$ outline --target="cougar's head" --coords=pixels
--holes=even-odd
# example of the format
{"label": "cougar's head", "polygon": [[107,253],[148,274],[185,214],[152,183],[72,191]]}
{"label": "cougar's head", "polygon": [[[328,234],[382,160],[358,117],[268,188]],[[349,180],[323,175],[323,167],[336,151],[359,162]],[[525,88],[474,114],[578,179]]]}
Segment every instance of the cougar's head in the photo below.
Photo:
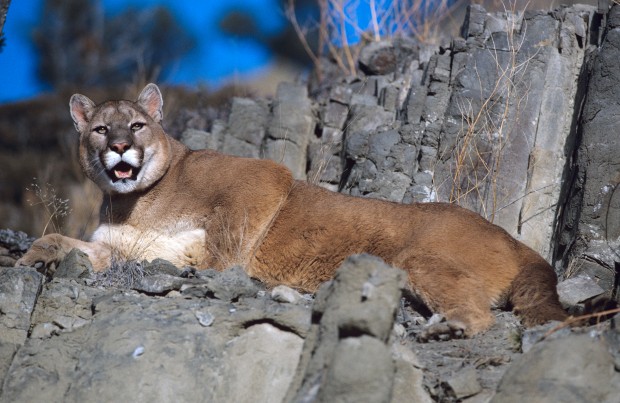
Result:
{"label": "cougar's head", "polygon": [[169,166],[171,156],[170,143],[161,126],[163,99],[156,84],[148,84],[140,94],[136,102],[126,101],[109,101],[97,106],[85,95],[75,94],[70,99],[70,111],[76,128],[80,134],[79,156],[81,165],[88,177],[96,183],[103,191],[113,193],[128,193],[146,189],[163,176]]}

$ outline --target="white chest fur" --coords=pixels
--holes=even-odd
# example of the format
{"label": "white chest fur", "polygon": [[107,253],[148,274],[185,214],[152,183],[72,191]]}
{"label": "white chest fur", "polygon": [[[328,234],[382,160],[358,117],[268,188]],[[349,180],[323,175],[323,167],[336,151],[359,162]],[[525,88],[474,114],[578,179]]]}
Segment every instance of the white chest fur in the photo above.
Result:
{"label": "white chest fur", "polygon": [[101,224],[93,234],[91,240],[109,245],[112,251],[112,257],[124,260],[146,260],[151,261],[158,257],[169,261],[178,267],[189,266],[197,266],[205,260],[205,231],[201,229],[192,229],[186,225],[180,225],[175,228],[164,231],[138,228],[125,224]]}

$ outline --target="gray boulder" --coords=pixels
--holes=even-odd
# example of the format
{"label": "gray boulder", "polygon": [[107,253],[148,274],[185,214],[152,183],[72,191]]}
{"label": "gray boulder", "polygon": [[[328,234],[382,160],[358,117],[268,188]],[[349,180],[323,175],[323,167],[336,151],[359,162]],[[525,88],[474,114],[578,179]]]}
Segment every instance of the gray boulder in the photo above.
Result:
{"label": "gray boulder", "polygon": [[338,271],[333,281],[323,286],[318,293],[313,309],[314,321],[306,341],[295,378],[287,395],[286,402],[347,402],[352,401],[389,402],[391,397],[395,364],[388,344],[406,275],[400,270],[391,268],[377,258],[366,255],[349,257]]}
{"label": "gray boulder", "polygon": [[571,335],[570,337],[542,342],[521,357],[507,370],[498,387],[497,393],[491,402],[504,403],[530,401],[555,403],[598,402],[617,402],[619,394],[620,376],[614,369],[614,359],[603,342],[586,335]]}

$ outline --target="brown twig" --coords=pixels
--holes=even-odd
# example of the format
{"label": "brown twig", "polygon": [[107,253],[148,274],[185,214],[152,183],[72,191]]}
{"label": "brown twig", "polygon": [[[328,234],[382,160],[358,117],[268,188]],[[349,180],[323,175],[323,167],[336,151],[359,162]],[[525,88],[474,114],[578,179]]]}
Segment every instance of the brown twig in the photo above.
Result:
{"label": "brown twig", "polygon": [[616,308],[607,310],[590,314],[582,315],[574,317],[572,316],[563,321],[563,322],[552,328],[544,334],[542,338],[543,340],[552,334],[562,329],[573,325],[580,322],[594,318],[600,318],[607,315],[618,313],[620,313],[620,308]]}

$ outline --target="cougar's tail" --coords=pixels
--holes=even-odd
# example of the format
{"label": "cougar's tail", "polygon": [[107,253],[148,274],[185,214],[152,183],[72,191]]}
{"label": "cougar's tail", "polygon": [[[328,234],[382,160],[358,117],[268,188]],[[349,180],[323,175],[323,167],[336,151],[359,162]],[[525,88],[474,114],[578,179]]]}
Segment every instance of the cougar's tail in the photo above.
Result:
{"label": "cougar's tail", "polygon": [[510,301],[516,314],[520,316],[523,323],[527,328],[535,325],[544,323],[551,320],[557,320],[562,321],[568,316],[560,304],[556,288],[557,284],[557,277],[552,267],[540,257],[540,260],[534,263],[529,263],[522,267],[521,271],[515,278],[511,286]]}

